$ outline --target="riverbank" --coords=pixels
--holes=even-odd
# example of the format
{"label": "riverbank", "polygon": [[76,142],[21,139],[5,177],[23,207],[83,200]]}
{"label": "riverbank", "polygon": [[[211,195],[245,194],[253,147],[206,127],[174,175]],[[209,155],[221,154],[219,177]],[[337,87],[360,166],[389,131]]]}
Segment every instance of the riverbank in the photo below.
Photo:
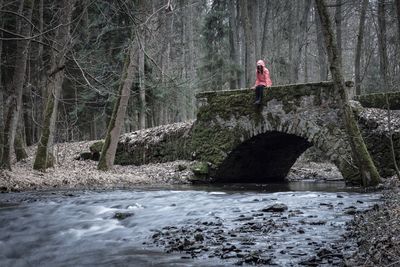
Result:
{"label": "riverbank", "polygon": [[357,249],[350,259],[346,261],[346,266],[400,266],[400,182],[395,176],[386,180],[384,186],[382,202],[367,212],[356,213],[352,222],[348,225],[346,238],[349,242],[353,242],[357,244]]}
{"label": "riverbank", "polygon": [[[107,172],[97,170],[97,162],[90,160],[75,160],[81,153],[89,151],[89,147],[96,141],[81,141],[83,142],[65,143],[57,144],[55,148],[58,162],[54,168],[50,168],[45,172],[36,171],[32,169],[35,154],[36,150],[36,146],[27,148],[28,158],[19,162],[13,162],[12,171],[3,171],[0,175],[0,192],[11,192],[60,189],[99,189],[130,188],[143,185],[151,185],[160,186],[174,184],[189,184],[193,175],[191,169],[196,162],[182,160],[164,163],[154,164],[148,164],[139,166],[131,165],[122,166],[116,164],[112,170]],[[299,160],[292,168],[287,178],[288,181],[312,180],[325,181],[339,180],[343,179],[336,166],[330,163],[321,163],[309,162],[305,160]]]}
{"label": "riverbank", "polygon": [[5,171],[1,174],[0,181],[0,191],[5,192],[13,192],[39,190],[66,189],[99,189],[130,188],[141,185],[156,185],[179,184],[189,183],[189,178],[192,174],[190,168],[193,163],[188,161],[177,161],[165,163],[137,166],[131,165],[127,166],[115,165],[113,169],[106,172],[97,170],[97,162],[90,160],[76,160],[80,153],[89,151],[89,146],[96,141],[83,141],[85,142],[63,143],[56,145],[57,159],[58,162],[54,168],[50,168],[45,172],[36,171],[32,169],[36,146],[28,147],[28,158],[12,165],[12,171]]}

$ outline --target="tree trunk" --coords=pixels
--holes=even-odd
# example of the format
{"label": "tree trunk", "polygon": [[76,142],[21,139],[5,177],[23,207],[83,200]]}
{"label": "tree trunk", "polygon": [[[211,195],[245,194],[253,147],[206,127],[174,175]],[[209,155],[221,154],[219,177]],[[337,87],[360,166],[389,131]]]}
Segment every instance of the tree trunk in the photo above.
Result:
{"label": "tree trunk", "polygon": [[15,139],[15,143],[14,145],[16,158],[17,162],[25,159],[28,158],[28,155],[27,155],[25,143],[23,139],[23,135],[22,132],[18,132],[16,135]]}
{"label": "tree trunk", "polygon": [[[257,0],[247,0],[248,4],[248,10],[250,19],[250,23],[252,28],[252,36],[254,48],[254,55],[255,61],[261,59],[261,52],[260,45],[261,45],[258,40],[258,38],[261,34],[261,31],[259,23],[259,9],[258,5]],[[254,61],[253,65],[257,64]]]}
{"label": "tree trunk", "polygon": [[[3,161],[3,157],[4,137],[4,92],[5,92],[2,80],[2,64],[0,64],[0,166]],[[3,41],[2,43],[3,32],[0,32],[0,62],[3,62],[2,59]],[[0,17],[0,27],[4,29],[4,19]],[[3,0],[0,0],[0,6],[3,6]]]}
{"label": "tree trunk", "polygon": [[186,66],[188,73],[189,84],[188,89],[189,101],[188,119],[192,119],[195,118],[195,105],[196,107],[195,90],[194,85],[196,76],[195,69],[195,64],[193,64],[194,60],[195,47],[194,42],[194,27],[193,27],[195,22],[194,19],[193,0],[190,1],[188,24],[188,37],[187,35],[188,41],[187,39],[188,45],[188,58],[189,64],[190,65]]}
{"label": "tree trunk", "polygon": [[380,67],[380,73],[381,79],[385,88],[385,91],[390,90],[389,86],[388,63],[387,45],[386,38],[386,30],[385,7],[385,0],[379,0],[378,3],[378,45],[379,49]]}
{"label": "tree trunk", "polygon": [[54,166],[53,142],[56,125],[56,121],[58,113],[58,103],[61,95],[62,85],[64,80],[65,56],[70,47],[71,36],[70,35],[70,24],[75,0],[62,0],[60,7],[60,22],[61,26],[59,27],[55,38],[56,42],[53,44],[57,49],[59,51],[53,51],[52,60],[52,67],[51,72],[48,78],[48,82],[46,90],[48,93],[42,126],[42,131],[39,142],[33,167],[34,169],[44,171],[49,167]]}
{"label": "tree trunk", "polygon": [[[186,23],[187,19],[186,12],[182,12],[181,19],[180,43],[181,51],[180,56],[181,54],[181,62],[180,67],[181,79],[187,81],[187,74],[186,76],[188,66],[187,57],[188,59],[187,52],[187,40],[186,35],[187,37]],[[183,121],[187,120],[187,86],[184,85],[180,87],[177,93],[177,105],[176,105],[178,116],[178,121]]]}
{"label": "tree trunk", "polygon": [[248,1],[243,0],[239,0],[240,5],[242,14],[241,19],[243,25],[245,41],[245,86],[249,86],[254,78],[254,71],[256,62],[255,61],[254,41],[253,36],[253,30],[250,19],[248,10],[249,6]]}
{"label": "tree trunk", "polygon": [[[230,57],[231,61],[235,66],[239,66],[240,64],[240,60],[238,55],[239,51],[238,42],[237,37],[238,39],[237,26],[237,16],[235,6],[235,2],[229,2],[228,6],[229,8],[229,33]],[[240,76],[237,70],[237,68],[236,68],[231,71],[232,73],[232,77],[230,80],[230,87],[231,89],[235,88],[239,88],[240,84]]]}
{"label": "tree trunk", "polygon": [[[32,119],[34,115],[32,112],[32,105],[30,97],[26,95],[30,93],[31,88],[27,87],[26,89],[25,87],[25,93],[23,97],[23,107],[24,107],[22,116],[21,116],[24,125],[26,145],[31,146],[34,142],[34,126],[33,121]],[[29,78],[27,83],[31,83],[30,78]]]}
{"label": "tree trunk", "polygon": [[[392,83],[389,76],[388,65],[388,58],[386,36],[386,31],[385,0],[378,0],[378,41],[380,61],[380,71],[381,79],[383,79],[384,89],[385,93],[391,90],[391,85]],[[389,142],[391,153],[392,159],[397,176],[400,180],[400,174],[396,159],[395,154],[392,135],[393,135],[392,131],[391,122],[391,112],[390,108],[387,94],[386,94],[387,110],[388,123],[389,137]]]}
{"label": "tree trunk", "polygon": [[[38,52],[38,67],[37,82],[37,86],[40,90],[41,94],[40,106],[38,107],[39,111],[38,121],[43,121],[44,119],[46,101],[47,101],[46,80],[47,79],[45,71],[44,60],[44,50],[42,42],[43,42],[43,35],[39,35]],[[43,32],[44,28],[44,5],[43,0],[39,0],[39,28],[40,32]],[[38,135],[40,134],[38,131]]]}
{"label": "tree trunk", "polygon": [[[30,41],[28,40],[21,40],[17,42],[17,51],[12,86],[12,103],[9,107],[8,113],[4,131],[4,145],[3,158],[1,166],[3,168],[11,169],[11,159],[14,148],[15,137],[19,119],[22,113],[23,103],[22,105],[23,87],[25,82],[27,61]],[[22,8],[21,13],[27,20],[31,21],[34,4],[34,1],[27,1],[26,3],[22,0],[21,5]],[[31,25],[25,20],[18,17],[17,29],[20,29],[19,33],[24,36],[30,36],[31,30]]]}
{"label": "tree trunk", "polygon": [[[400,0],[395,0],[396,9],[397,13],[397,25],[398,41],[398,47],[400,47]],[[399,63],[400,65],[400,62]]]}
{"label": "tree trunk", "polygon": [[344,84],[344,80],[337,50],[335,37],[333,34],[331,23],[328,12],[325,5],[324,0],[315,0],[315,1],[319,16],[321,20],[322,28],[325,39],[325,43],[328,54],[328,59],[330,64],[330,68],[335,87],[340,97],[343,113],[343,118],[350,144],[353,156],[360,173],[361,181],[364,186],[377,185],[380,181],[380,176],[373,162],[364,142],[360,132],[351,107],[349,103],[347,92]]}
{"label": "tree trunk", "polygon": [[318,54],[319,75],[319,80],[324,81],[328,79],[328,71],[327,67],[326,58],[324,47],[324,38],[321,27],[321,21],[316,8],[315,10],[315,16],[317,40]]}
{"label": "tree trunk", "polygon": [[26,138],[27,134],[25,130],[26,130],[26,128],[25,123],[26,125],[24,114],[20,114],[20,117],[18,118],[18,122],[15,139],[14,142],[14,150],[16,157],[16,161],[20,161],[29,157],[28,156],[26,150],[27,145],[26,142]]}
{"label": "tree trunk", "polygon": [[[4,119],[4,110],[3,106],[4,102],[4,98],[3,87],[1,83],[1,74],[0,75],[0,165],[3,161],[3,156],[4,138],[4,124],[5,126]],[[1,60],[1,56],[0,57],[0,62]],[[0,73],[1,73],[1,69],[0,68]],[[0,51],[1,52],[1,48]],[[1,53],[0,54],[1,55]]]}
{"label": "tree trunk", "polygon": [[145,50],[144,43],[144,37],[142,40],[141,46],[139,50],[139,63],[138,61],[139,67],[139,90],[140,108],[139,119],[140,129],[145,129],[146,127],[146,99],[145,78],[145,59],[144,48]]}
{"label": "tree trunk", "polygon": [[239,62],[239,66],[241,66],[241,70],[239,74],[240,75],[239,84],[239,88],[243,88],[246,87],[246,70],[247,72],[246,63],[246,52],[245,43],[244,24],[242,18],[242,10],[241,6],[244,4],[240,1],[242,0],[237,0],[236,3],[236,10],[237,18],[239,22],[238,25],[237,46],[239,51],[238,56]]}
{"label": "tree trunk", "polygon": [[300,27],[304,30],[302,31],[303,35],[302,40],[304,44],[304,82],[307,83],[309,78],[308,61],[308,28],[309,14],[311,6],[311,0],[305,0],[305,6],[301,23],[302,23],[302,27]]}
{"label": "tree trunk", "polygon": [[261,44],[261,56],[264,57],[265,57],[266,51],[268,51],[266,48],[267,41],[269,36],[268,35],[268,31],[269,23],[268,25],[269,20],[270,8],[270,0],[266,0],[266,7],[265,11],[263,28]]}
{"label": "tree trunk", "polygon": [[304,78],[307,82],[308,77],[307,68],[307,50],[306,52],[307,45],[308,25],[308,21],[309,13],[311,5],[311,0],[305,0],[303,12],[300,20],[298,28],[298,32],[300,32],[296,38],[297,50],[292,61],[292,69],[291,67],[292,75],[292,82],[299,82],[299,76],[300,60],[303,50],[304,46],[304,63],[305,75],[304,73],[305,78]]}
{"label": "tree trunk", "polygon": [[124,119],[128,103],[131,88],[133,83],[135,64],[135,46],[132,39],[132,42],[129,49],[129,53],[126,59],[123,74],[120,83],[119,90],[119,94],[114,105],[112,116],[108,125],[107,133],[102,150],[98,166],[98,169],[105,171],[110,170],[113,166],[119,138],[122,127],[124,123]]}
{"label": "tree trunk", "polygon": [[[289,5],[289,15],[287,19],[288,26],[287,30],[288,40],[288,57],[289,71],[286,75],[287,78],[284,80],[287,80],[290,84],[294,83],[294,73],[293,54],[293,49],[295,40],[293,39],[297,38],[295,36],[297,33],[296,30],[293,29],[295,17],[294,19],[294,10],[295,6]],[[296,34],[292,34],[295,30]]]}
{"label": "tree trunk", "polygon": [[389,136],[388,135],[389,141],[389,148],[391,152],[391,156],[392,158],[393,164],[397,178],[400,180],[400,171],[397,162],[396,155],[394,147],[393,136],[392,126],[391,119],[391,112],[390,108],[389,99],[387,92],[386,91],[385,97],[387,109],[388,128]]}
{"label": "tree trunk", "polygon": [[368,5],[369,0],[363,0],[361,10],[359,25],[357,40],[357,43],[355,57],[355,83],[356,95],[360,95],[361,93],[361,79],[360,74],[361,56],[361,52],[364,34],[364,29],[366,17],[366,12]]}
{"label": "tree trunk", "polygon": [[338,58],[341,65],[342,65],[342,4],[343,4],[342,0],[336,0],[335,18],[336,34],[337,45],[338,53]]}

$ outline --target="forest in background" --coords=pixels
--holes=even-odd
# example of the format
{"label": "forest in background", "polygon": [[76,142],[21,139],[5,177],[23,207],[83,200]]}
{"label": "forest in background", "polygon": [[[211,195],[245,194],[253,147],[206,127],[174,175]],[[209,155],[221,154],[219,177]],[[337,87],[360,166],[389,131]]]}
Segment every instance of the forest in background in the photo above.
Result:
{"label": "forest in background", "polygon": [[[24,146],[38,143],[43,132],[48,131],[48,137],[56,142],[100,139],[105,137],[115,101],[119,95],[119,87],[128,76],[132,81],[122,133],[196,118],[195,93],[207,90],[222,90],[251,87],[253,83],[256,59],[265,59],[274,85],[329,80],[330,76],[320,21],[313,1],[233,0],[166,0],[134,1],[130,0],[94,1],[0,0],[0,130],[1,155],[9,155],[14,146],[17,156],[23,154]],[[336,38],[346,80],[354,80],[359,93],[367,93],[398,90],[400,82],[400,0],[364,0],[360,1],[330,0],[327,5],[334,22]],[[46,111],[46,103],[56,102],[52,109]],[[53,121],[47,115],[55,113]]]}

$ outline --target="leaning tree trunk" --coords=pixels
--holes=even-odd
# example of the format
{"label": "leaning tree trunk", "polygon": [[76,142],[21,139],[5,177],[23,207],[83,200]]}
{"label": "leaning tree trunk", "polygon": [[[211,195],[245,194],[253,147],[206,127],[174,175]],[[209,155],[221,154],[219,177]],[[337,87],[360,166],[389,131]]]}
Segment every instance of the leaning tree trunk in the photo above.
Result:
{"label": "leaning tree trunk", "polygon": [[342,69],[338,55],[338,51],[336,45],[335,37],[333,34],[331,23],[328,12],[325,5],[324,0],[315,0],[316,5],[321,22],[323,32],[325,39],[325,44],[327,49],[331,72],[335,87],[340,97],[342,109],[343,109],[343,118],[348,137],[355,162],[360,172],[361,181],[364,186],[375,185],[380,182],[380,177],[378,172],[367,149],[360,132],[351,107],[349,101],[343,78]]}
{"label": "leaning tree trunk", "polygon": [[131,88],[133,82],[135,66],[135,47],[133,43],[131,43],[128,56],[127,56],[124,68],[123,75],[121,79],[118,98],[116,100],[113,111],[111,119],[109,123],[107,133],[100,157],[98,168],[100,170],[106,171],[112,168],[114,162],[119,136],[122,128],[127,107]]}
{"label": "leaning tree trunk", "polygon": [[361,52],[364,34],[364,29],[366,17],[366,12],[368,5],[369,0],[363,0],[362,5],[359,24],[356,49],[355,58],[355,83],[356,95],[360,95],[361,93],[361,81],[360,74],[361,56]]}
{"label": "leaning tree trunk", "polygon": [[[11,105],[8,108],[6,122],[4,126],[4,148],[1,166],[2,168],[11,169],[11,159],[14,148],[15,137],[19,119],[21,116],[21,111],[23,107],[22,103],[23,87],[25,82],[26,70],[30,40],[29,39],[26,39],[18,41],[15,65],[12,83]],[[32,13],[34,5],[34,1],[26,1],[25,4],[23,0],[21,2],[21,13],[25,18],[18,17],[17,29],[20,34],[24,36],[30,36],[31,30],[31,25],[26,21],[30,21],[32,17]]]}
{"label": "leaning tree trunk", "polygon": [[70,47],[71,40],[70,31],[72,13],[75,0],[62,0],[60,7],[60,26],[56,35],[54,46],[57,50],[53,50],[52,67],[51,72],[48,78],[48,82],[46,90],[47,92],[47,99],[42,126],[42,131],[39,142],[33,167],[34,169],[44,171],[49,167],[54,165],[53,145],[54,133],[55,132],[59,98],[61,94],[62,86],[64,80],[65,56]]}

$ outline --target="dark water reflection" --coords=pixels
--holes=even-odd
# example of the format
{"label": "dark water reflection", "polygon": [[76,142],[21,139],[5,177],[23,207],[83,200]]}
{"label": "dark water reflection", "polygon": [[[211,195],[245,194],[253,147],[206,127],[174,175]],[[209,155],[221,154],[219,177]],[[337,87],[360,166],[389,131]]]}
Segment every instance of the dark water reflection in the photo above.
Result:
{"label": "dark water reflection", "polygon": [[[323,183],[300,182],[291,184],[210,186],[197,187],[139,188],[135,190],[56,192],[44,192],[0,194],[0,266],[231,266],[235,261],[204,257],[193,259],[181,259],[182,254],[178,253],[165,254],[162,248],[150,246],[152,230],[174,225],[178,227],[187,225],[197,221],[207,221],[217,216],[224,221],[224,226],[228,229],[237,227],[241,223],[236,220],[240,215],[248,215],[276,202],[287,204],[289,210],[301,210],[304,214],[286,219],[294,228],[257,239],[260,247],[275,242],[279,248],[297,247],[307,254],[314,253],[315,248],[308,246],[311,241],[321,244],[335,242],[344,231],[344,224],[352,218],[344,213],[346,207],[355,206],[359,209],[366,209],[379,199],[379,194],[371,193],[360,193],[346,187],[341,183]],[[302,225],[305,231],[301,236],[291,231],[307,218],[328,221],[326,225]],[[287,253],[274,262],[279,265],[296,265],[299,261]],[[135,214],[121,221],[113,218],[115,212],[127,212]],[[330,208],[320,205],[329,204]],[[280,220],[272,215],[272,219]]]}

